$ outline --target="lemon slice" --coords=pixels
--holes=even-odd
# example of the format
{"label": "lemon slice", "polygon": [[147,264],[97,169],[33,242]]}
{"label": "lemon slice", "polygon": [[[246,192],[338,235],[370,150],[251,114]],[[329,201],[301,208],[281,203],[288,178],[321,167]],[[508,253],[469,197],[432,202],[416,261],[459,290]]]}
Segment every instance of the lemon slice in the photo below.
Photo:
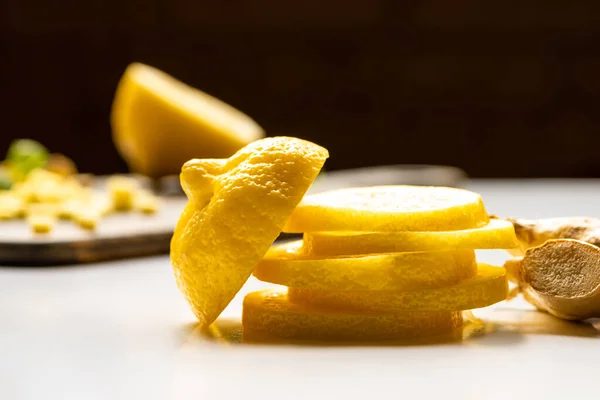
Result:
{"label": "lemon slice", "polygon": [[452,231],[424,232],[357,233],[318,232],[304,233],[304,250],[314,255],[331,256],[378,253],[427,251],[465,249],[513,249],[519,246],[513,226],[509,221],[493,219],[486,225],[480,228]]}
{"label": "lemon slice", "polygon": [[177,225],[171,244],[171,259],[178,285],[190,304],[202,327],[211,324],[228,304],[251,274],[255,266],[279,234],[285,222],[319,172],[329,154],[325,149],[312,143],[295,138],[280,137],[263,139],[250,144],[227,160],[191,160],[182,167],[181,181],[189,201]]}
{"label": "lemon slice", "polygon": [[312,308],[289,302],[284,289],[275,288],[251,293],[244,298],[242,320],[244,339],[281,338],[286,339],[335,340],[366,341],[395,340],[428,337],[449,333],[462,326],[462,312],[437,312],[363,313],[348,313]]}
{"label": "lemon slice", "polygon": [[489,219],[481,198],[478,194],[460,189],[441,187],[403,186],[378,186],[335,190],[307,196],[295,210],[284,229],[285,232],[312,232],[343,231],[368,232],[413,231],[437,231],[467,229],[480,227],[488,223]]}
{"label": "lemon slice", "polygon": [[477,268],[474,251],[470,250],[439,252],[403,253],[382,254],[339,258],[314,257],[303,252],[301,240],[272,247],[257,265],[253,273],[260,280],[290,287],[332,290],[414,290],[448,286],[477,275]]}
{"label": "lemon slice", "polygon": [[114,141],[120,153],[134,171],[155,177],[178,173],[183,163],[192,158],[208,157],[213,158],[228,157],[245,145],[264,136],[264,130],[249,117],[231,106],[199,90],[192,88],[161,71],[143,64],[133,63],[126,70],[118,85],[113,104],[111,119]]}
{"label": "lemon slice", "polygon": [[433,289],[402,292],[396,291],[330,291],[295,288],[289,288],[288,296],[290,301],[315,307],[322,307],[332,309],[383,312],[393,312],[409,310],[420,311],[436,311],[467,310],[485,307],[501,301],[505,300],[508,294],[508,286],[505,269],[501,267],[495,267],[483,264],[479,264],[477,276],[454,285],[446,287]]}

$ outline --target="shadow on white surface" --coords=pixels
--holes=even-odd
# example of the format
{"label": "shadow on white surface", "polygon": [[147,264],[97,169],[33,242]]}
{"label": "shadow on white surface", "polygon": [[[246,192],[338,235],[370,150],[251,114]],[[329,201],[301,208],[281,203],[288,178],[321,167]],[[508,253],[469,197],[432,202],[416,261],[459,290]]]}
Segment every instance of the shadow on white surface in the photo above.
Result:
{"label": "shadow on white surface", "polygon": [[241,323],[239,317],[219,318],[213,325],[203,330],[198,328],[196,324],[190,324],[184,329],[189,333],[187,343],[201,343],[250,346],[263,345],[322,346],[334,347],[365,346],[405,346],[450,345],[501,346],[513,346],[521,344],[530,335],[549,335],[596,339],[600,337],[600,321],[580,322],[564,321],[543,312],[502,307],[489,310],[484,319],[470,318],[467,314],[462,331],[447,336],[399,342],[395,341],[369,342],[332,342],[297,340],[287,340],[268,338],[249,338],[243,336]]}
{"label": "shadow on white surface", "polygon": [[533,310],[517,310],[506,307],[496,308],[493,313],[493,319],[489,324],[495,326],[496,331],[505,332],[517,332],[521,334],[546,335],[552,335],[576,337],[589,338],[596,338],[600,337],[600,323],[597,321],[590,321],[582,322],[561,320],[546,313]]}

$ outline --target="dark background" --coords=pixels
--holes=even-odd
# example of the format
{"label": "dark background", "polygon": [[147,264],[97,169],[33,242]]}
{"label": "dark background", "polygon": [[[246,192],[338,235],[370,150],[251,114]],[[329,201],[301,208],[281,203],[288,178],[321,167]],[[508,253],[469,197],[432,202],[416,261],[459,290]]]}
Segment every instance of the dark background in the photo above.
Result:
{"label": "dark background", "polygon": [[129,62],[140,61],[159,68],[238,107],[259,122],[271,135],[286,134],[310,139],[329,148],[332,155],[327,166],[331,169],[390,163],[436,163],[457,165],[476,177],[600,176],[600,107],[600,2],[431,0],[409,1],[387,0],[208,0],[69,0],[0,0],[0,152],[4,152],[12,138],[30,137],[72,157],[84,172],[106,173],[126,170],[110,139],[109,110],[118,79]]}

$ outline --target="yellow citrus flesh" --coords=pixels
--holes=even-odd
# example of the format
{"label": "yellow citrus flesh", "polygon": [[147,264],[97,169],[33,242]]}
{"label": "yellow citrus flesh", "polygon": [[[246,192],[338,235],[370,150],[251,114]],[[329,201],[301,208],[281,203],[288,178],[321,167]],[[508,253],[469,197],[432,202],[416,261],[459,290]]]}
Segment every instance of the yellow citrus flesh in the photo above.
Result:
{"label": "yellow citrus flesh", "polygon": [[396,313],[375,312],[371,313],[340,312],[309,307],[289,301],[284,289],[275,288],[251,293],[244,298],[242,321],[244,339],[265,338],[362,341],[397,340],[435,336],[450,333],[462,326],[462,313],[449,311],[435,312],[420,312],[408,311]]}
{"label": "yellow citrus flesh", "polygon": [[276,239],[287,219],[319,172],[329,154],[325,149],[312,143],[294,138],[279,137],[260,140],[248,145],[227,160],[191,160],[182,167],[181,181],[189,201],[177,225],[171,244],[171,258],[177,282],[202,326],[206,326],[214,321],[235,295],[251,274],[255,266]]}
{"label": "yellow citrus flesh", "polygon": [[415,290],[447,286],[475,276],[477,272],[474,251],[470,250],[413,253],[399,253],[333,258],[315,257],[303,252],[302,241],[296,241],[272,247],[257,265],[253,273],[255,277],[263,281],[296,288],[335,290]]}
{"label": "yellow citrus flesh", "polygon": [[411,231],[437,231],[467,229],[481,227],[490,221],[479,194],[460,189],[441,187],[403,186],[380,186],[342,189],[307,196],[294,211],[284,228],[285,232],[318,232],[339,231],[372,232]]}
{"label": "yellow citrus flesh", "polygon": [[513,226],[510,222],[494,219],[484,226],[480,228],[452,231],[422,232],[399,232],[379,233],[315,232],[304,234],[304,241],[305,251],[313,255],[330,256],[337,256],[359,254],[447,250],[464,249],[510,249],[519,247]]}
{"label": "yellow citrus flesh", "polygon": [[341,310],[358,310],[366,312],[393,312],[409,310],[418,311],[442,311],[467,310],[485,307],[501,301],[505,300],[508,294],[508,286],[505,269],[501,267],[495,267],[483,264],[479,264],[477,276],[454,285],[441,288],[403,292],[399,291],[331,291],[296,288],[289,288],[288,297],[292,302],[314,307]]}
{"label": "yellow citrus flesh", "polygon": [[183,163],[192,158],[217,158],[228,157],[245,145],[264,136],[264,131],[258,124],[246,115],[225,103],[199,90],[192,88],[161,71],[146,65],[134,63],[127,68],[118,86],[112,108],[111,121],[114,141],[122,156],[133,170],[151,176],[159,176],[178,173]]}

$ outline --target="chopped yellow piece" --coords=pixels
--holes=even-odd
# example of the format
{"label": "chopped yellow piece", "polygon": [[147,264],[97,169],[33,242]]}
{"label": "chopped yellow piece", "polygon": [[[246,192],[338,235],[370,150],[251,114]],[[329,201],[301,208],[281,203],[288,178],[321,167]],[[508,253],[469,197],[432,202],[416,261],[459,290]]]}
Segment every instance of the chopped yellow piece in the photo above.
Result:
{"label": "chopped yellow piece", "polygon": [[155,177],[178,173],[182,164],[190,159],[199,157],[208,158],[228,157],[247,144],[264,136],[264,131],[258,124],[246,115],[225,103],[201,91],[187,85],[159,70],[143,64],[133,63],[126,70],[118,85],[113,104],[111,119],[114,141],[122,156],[134,171]]}
{"label": "chopped yellow piece", "polygon": [[67,201],[72,198],[85,199],[92,197],[92,189],[83,185],[78,179],[72,176],[64,178],[63,185],[63,200]]}
{"label": "chopped yellow piece", "polygon": [[91,189],[83,186],[75,177],[62,175],[39,168],[29,172],[24,181],[16,183],[7,193],[0,196],[0,217],[19,216],[24,214],[33,231],[37,233],[47,233],[52,230],[57,217],[65,219],[73,219],[86,229],[94,229],[99,217],[95,216],[96,212],[90,210],[101,210],[93,196]]}
{"label": "chopped yellow piece", "polygon": [[104,216],[109,214],[116,210],[114,210],[113,202],[108,197],[104,196],[93,196],[89,201],[89,205],[96,210],[97,210],[100,216]]}
{"label": "chopped yellow piece", "polygon": [[95,229],[100,221],[101,217],[109,213],[111,210],[112,205],[110,200],[106,197],[102,196],[94,196],[90,195],[89,197],[79,198],[74,198],[63,203],[59,216],[65,219],[71,219],[84,229],[93,230]]}
{"label": "chopped yellow piece", "polygon": [[147,214],[152,214],[157,212],[159,207],[159,200],[157,196],[148,191],[139,191],[136,196],[134,202],[134,207],[135,209]]}
{"label": "chopped yellow piece", "polygon": [[78,199],[69,199],[61,204],[60,210],[58,216],[62,219],[73,219],[75,214],[77,213],[79,208],[82,207],[82,201]]}
{"label": "chopped yellow piece", "polygon": [[483,226],[490,221],[480,196],[476,193],[460,189],[441,187],[403,186],[399,185],[340,189],[316,194],[305,197],[290,217],[284,229],[285,232],[322,232],[326,231],[375,232],[410,231],[441,231],[477,228]]}
{"label": "chopped yellow piece", "polygon": [[8,219],[17,218],[22,216],[24,212],[24,203],[22,199],[18,196],[10,192],[0,193],[0,219]]}
{"label": "chopped yellow piece", "polygon": [[253,273],[260,280],[290,287],[331,290],[417,290],[447,286],[475,276],[477,272],[474,251],[470,250],[413,253],[397,253],[339,258],[324,258],[304,253],[301,240],[272,247],[257,265]]}
{"label": "chopped yellow piece", "polygon": [[295,288],[290,288],[288,294],[290,301],[317,307],[321,307],[345,310],[355,310],[381,312],[393,312],[409,310],[420,311],[436,311],[467,310],[485,307],[501,301],[505,300],[508,294],[508,286],[505,269],[501,267],[495,267],[483,264],[479,264],[477,276],[448,287],[403,292],[397,291],[330,291]]}
{"label": "chopped yellow piece", "polygon": [[85,206],[85,205],[76,209],[75,213],[73,215],[73,219],[81,228],[90,230],[94,230],[97,226],[102,215],[102,213],[100,209],[90,206]]}
{"label": "chopped yellow piece", "polygon": [[37,216],[49,216],[56,217],[60,214],[61,208],[60,204],[54,203],[30,203],[25,206],[25,210],[27,215],[32,216],[30,215]]}
{"label": "chopped yellow piece", "polygon": [[304,249],[312,255],[334,256],[377,253],[427,251],[465,249],[511,249],[519,246],[513,226],[510,222],[493,219],[485,227],[455,231],[421,232],[353,233],[319,232],[304,233]]}
{"label": "chopped yellow piece", "polygon": [[56,221],[56,217],[51,214],[32,214],[27,217],[27,221],[31,227],[34,233],[43,234],[49,233],[52,229]]}
{"label": "chopped yellow piece", "polygon": [[130,211],[134,206],[134,201],[136,193],[139,189],[139,183],[133,178],[121,176],[115,176],[108,179],[107,186],[114,210],[119,211]]}
{"label": "chopped yellow piece", "polygon": [[171,258],[178,286],[184,294],[203,328],[215,320],[247,280],[255,266],[279,234],[288,217],[299,202],[319,172],[328,155],[327,150],[310,142],[288,137],[277,137],[256,141],[245,147],[227,160],[191,160],[182,167],[181,181],[189,201],[177,225],[171,244]]}
{"label": "chopped yellow piece", "polygon": [[25,181],[21,182],[15,186],[13,190],[26,202],[33,203],[57,203],[65,199],[68,193],[65,193],[63,185],[64,181],[64,177],[58,174],[47,171],[43,169],[35,169],[26,177]]}
{"label": "chopped yellow piece", "polygon": [[[56,218],[71,219],[85,229],[94,230],[102,217],[116,209],[123,211],[132,209],[135,205],[136,209],[146,213],[156,212],[159,206],[158,199],[149,192],[141,189],[138,181],[134,178],[121,176],[112,177],[108,179],[108,193],[99,194],[94,192],[91,187],[87,187],[75,176],[62,174],[67,170],[59,165],[55,165],[62,173],[52,172],[42,168],[36,168],[25,174],[9,188],[0,192],[0,219],[7,219],[27,216],[30,223],[35,232],[45,233],[51,230]],[[61,155],[54,158],[59,163],[67,160]]]}
{"label": "chopped yellow piece", "polygon": [[462,326],[462,313],[449,311],[435,312],[421,312],[407,311],[396,313],[375,312],[367,313],[345,312],[312,308],[289,301],[284,289],[269,289],[248,294],[244,299],[242,321],[244,339],[278,338],[286,339],[335,340],[364,341],[389,340],[399,340],[428,337],[451,333]]}

